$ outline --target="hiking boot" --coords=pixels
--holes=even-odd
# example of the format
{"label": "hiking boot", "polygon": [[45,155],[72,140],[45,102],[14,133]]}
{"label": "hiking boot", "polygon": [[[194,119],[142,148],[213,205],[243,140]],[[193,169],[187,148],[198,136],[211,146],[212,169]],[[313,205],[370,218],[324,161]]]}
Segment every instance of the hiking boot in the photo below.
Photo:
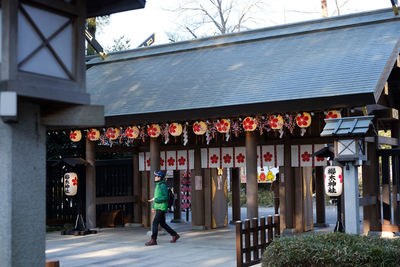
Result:
{"label": "hiking boot", "polygon": [[156,239],[150,238],[152,239],[148,242],[144,244],[147,246],[150,246],[157,245],[157,243]]}
{"label": "hiking boot", "polygon": [[171,243],[175,243],[180,237],[178,233],[177,235],[173,236],[171,241],[169,242]]}

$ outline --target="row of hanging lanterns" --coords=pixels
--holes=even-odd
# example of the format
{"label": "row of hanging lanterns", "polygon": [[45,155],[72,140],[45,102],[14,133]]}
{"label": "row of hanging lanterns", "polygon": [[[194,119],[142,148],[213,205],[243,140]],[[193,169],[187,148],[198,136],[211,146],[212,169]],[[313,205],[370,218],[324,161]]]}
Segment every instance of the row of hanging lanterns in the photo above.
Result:
{"label": "row of hanging lanterns", "polygon": [[[295,121],[298,127],[302,128],[302,136],[305,132],[305,129],[311,125],[312,118],[310,113],[306,112],[296,114]],[[266,119],[266,124],[273,130],[281,130],[285,124],[284,117],[281,115],[271,115]],[[179,136],[186,131],[186,125],[184,128],[181,123],[174,122],[166,126],[169,134],[175,137]],[[255,118],[250,116],[243,119],[242,126],[244,131],[255,131],[259,125],[260,122]],[[219,119],[215,124],[215,129],[220,133],[226,134],[230,131],[231,127],[230,119]],[[207,133],[208,125],[205,121],[197,121],[193,123],[193,132],[197,135],[203,135]],[[148,136],[152,138],[156,138],[164,133],[159,124],[152,124],[148,126],[147,131]],[[124,135],[129,139],[137,139],[140,135],[140,130],[138,126],[130,126],[125,129]],[[110,140],[115,140],[122,135],[119,128],[107,128],[105,135]],[[91,141],[96,141],[100,139],[101,135],[99,130],[95,129],[90,129],[87,134],[88,139]],[[82,137],[81,131],[77,130],[70,133],[70,139],[75,142],[79,142]],[[325,118],[341,118],[340,111],[336,110],[331,110],[326,113]]]}

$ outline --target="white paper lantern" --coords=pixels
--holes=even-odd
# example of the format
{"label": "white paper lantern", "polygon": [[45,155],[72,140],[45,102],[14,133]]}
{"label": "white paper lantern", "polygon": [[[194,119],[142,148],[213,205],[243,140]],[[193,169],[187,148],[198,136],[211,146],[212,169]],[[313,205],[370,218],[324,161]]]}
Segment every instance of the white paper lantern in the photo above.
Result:
{"label": "white paper lantern", "polygon": [[338,166],[327,166],[326,168],[325,166],[324,177],[325,191],[326,195],[334,197],[336,196],[340,196],[342,194],[343,182],[343,175],[342,168]]}
{"label": "white paper lantern", "polygon": [[76,173],[72,172],[69,172],[64,174],[64,192],[66,196],[74,196],[77,194],[78,184],[78,177]]}

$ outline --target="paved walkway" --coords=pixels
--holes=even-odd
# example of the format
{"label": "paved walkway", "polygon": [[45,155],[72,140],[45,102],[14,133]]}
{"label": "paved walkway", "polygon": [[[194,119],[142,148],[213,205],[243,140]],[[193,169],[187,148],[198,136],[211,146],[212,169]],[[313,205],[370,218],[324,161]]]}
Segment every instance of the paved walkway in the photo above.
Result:
{"label": "paved walkway", "polygon": [[[101,228],[99,233],[85,236],[62,236],[59,231],[46,234],[46,260],[59,260],[61,266],[143,266],[172,266],[176,267],[185,266],[236,266],[235,235],[235,229],[233,225],[220,229],[200,231],[190,230],[190,222],[177,224],[169,223],[182,237],[174,244],[169,243],[170,235],[158,236],[158,246],[147,247],[143,244],[149,240],[147,234],[148,228],[126,228],[122,227],[112,228]],[[327,223],[332,224],[330,228],[322,231],[331,231],[335,222],[335,209],[327,206]],[[273,215],[273,208],[259,208],[259,216]],[[245,217],[246,209],[242,208],[242,217]],[[172,214],[168,214],[167,223],[171,218]],[[185,218],[183,212],[181,218]]]}

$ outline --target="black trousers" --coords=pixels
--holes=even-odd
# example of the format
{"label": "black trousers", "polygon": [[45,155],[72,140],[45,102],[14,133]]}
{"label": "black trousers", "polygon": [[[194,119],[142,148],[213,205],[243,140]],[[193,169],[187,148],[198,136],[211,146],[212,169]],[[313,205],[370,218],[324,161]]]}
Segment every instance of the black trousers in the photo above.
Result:
{"label": "black trousers", "polygon": [[159,225],[163,228],[172,236],[176,236],[177,234],[171,227],[166,224],[165,217],[165,212],[161,210],[156,210],[156,214],[153,221],[152,228],[152,236],[150,236],[154,239],[157,239],[158,231],[158,225]]}

